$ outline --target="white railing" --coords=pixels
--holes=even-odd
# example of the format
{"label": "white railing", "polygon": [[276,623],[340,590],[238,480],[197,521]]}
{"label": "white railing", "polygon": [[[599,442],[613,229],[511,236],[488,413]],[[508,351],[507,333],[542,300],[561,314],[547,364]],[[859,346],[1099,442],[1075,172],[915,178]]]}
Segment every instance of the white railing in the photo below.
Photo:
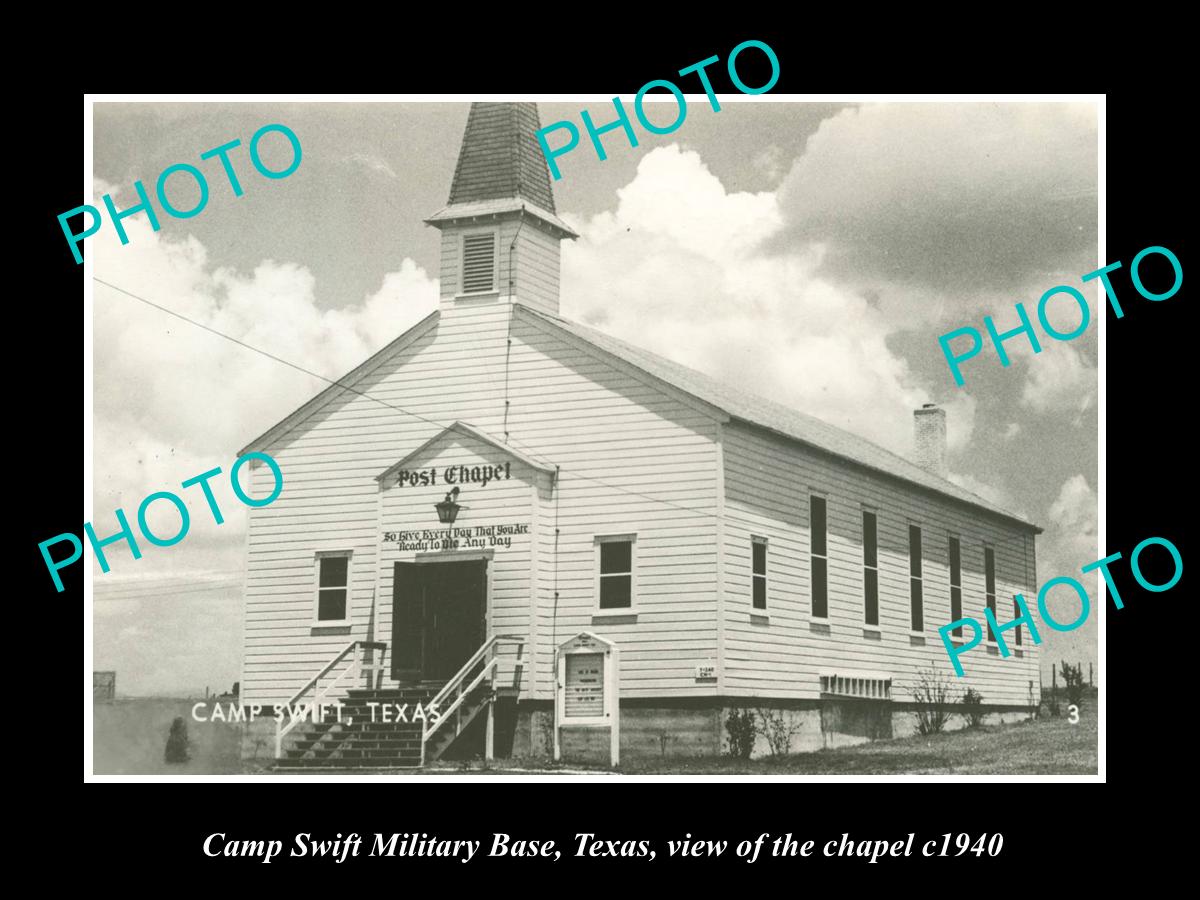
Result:
{"label": "white railing", "polygon": [[[381,642],[355,641],[348,645],[288,701],[285,715],[276,722],[275,759],[281,759],[283,739],[298,723],[309,718],[312,710],[319,708],[322,702],[349,676],[349,687],[363,687],[362,674],[367,674],[366,687],[376,689],[381,687],[384,669],[384,661],[387,645]],[[312,701],[305,707],[303,701],[310,690],[314,692]],[[303,715],[293,714],[297,707],[303,708]],[[370,660],[364,659],[367,653],[373,654]],[[322,679],[327,679],[325,686],[321,686]],[[315,720],[316,713],[310,716]]]}
{"label": "white railing", "polygon": [[[494,699],[496,677],[500,663],[499,655],[502,647],[507,646],[515,647],[517,657],[513,662],[513,688],[519,692],[524,668],[523,652],[524,637],[497,635],[485,642],[428,704],[439,712],[439,718],[433,722],[426,720],[422,730],[421,761],[423,766],[426,758],[426,747],[434,734],[453,718],[456,736],[461,733],[464,726],[462,718],[462,705],[469,695],[487,679],[488,685],[488,696],[485,702],[491,704]],[[488,709],[485,757],[490,760],[493,755],[493,727],[492,710]],[[442,708],[449,701],[449,706]]]}

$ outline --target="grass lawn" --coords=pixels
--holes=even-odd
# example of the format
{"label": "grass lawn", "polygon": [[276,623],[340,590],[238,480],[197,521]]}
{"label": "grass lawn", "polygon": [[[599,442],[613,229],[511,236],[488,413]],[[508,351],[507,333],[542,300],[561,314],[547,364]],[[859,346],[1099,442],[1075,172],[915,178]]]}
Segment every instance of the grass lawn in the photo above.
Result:
{"label": "grass lawn", "polygon": [[[548,765],[545,759],[499,760],[484,768],[481,762],[436,764],[424,770],[339,770],[356,774],[423,775],[577,774],[588,770],[597,774],[647,774],[842,775],[1096,774],[1097,770],[1097,702],[1093,691],[1082,702],[1078,724],[1070,725],[1063,702],[1063,716],[1004,726],[990,726],[927,737],[917,736],[794,755],[781,759],[736,760],[728,757],[675,757],[626,760],[617,771],[574,764]],[[193,761],[183,766],[164,766],[161,748],[173,716],[190,716],[191,701],[140,700],[95,707],[95,773],[174,774],[269,773],[271,760],[241,761],[236,729],[225,725],[190,723]],[[296,770],[294,774],[320,774],[323,770]]]}
{"label": "grass lawn", "polygon": [[[1069,724],[1064,700],[1061,718],[1044,717],[1030,722],[959,730],[929,737],[917,736],[793,755],[780,759],[737,760],[727,757],[676,757],[628,760],[618,769],[593,768],[590,772],[614,774],[731,775],[878,775],[901,774],[932,775],[1096,775],[1098,738],[1095,692],[1081,703],[1078,725]],[[443,775],[580,774],[590,770],[578,764],[548,765],[543,759],[497,761],[485,768],[478,761],[467,764],[441,763],[422,770],[391,770],[385,774]]]}
{"label": "grass lawn", "polygon": [[1096,774],[1098,739],[1095,696],[1083,699],[1077,725],[1069,724],[1064,703],[1062,717],[1041,719],[1017,724],[966,729],[928,737],[917,736],[789,756],[783,759],[737,760],[726,758],[709,758],[662,760],[633,760],[619,769],[626,774],[751,774],[755,775],[832,774],[846,775],[897,774],[955,775]]}

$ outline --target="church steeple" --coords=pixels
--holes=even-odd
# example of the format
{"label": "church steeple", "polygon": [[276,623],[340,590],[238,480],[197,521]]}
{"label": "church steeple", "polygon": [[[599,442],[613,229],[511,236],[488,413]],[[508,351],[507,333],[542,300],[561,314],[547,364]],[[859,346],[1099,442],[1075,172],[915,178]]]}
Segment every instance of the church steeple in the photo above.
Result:
{"label": "church steeple", "polygon": [[442,310],[515,300],[557,316],[559,310],[560,240],[578,235],[556,215],[547,163],[535,135],[540,126],[536,103],[472,103],[451,187],[448,205],[425,221],[442,231],[441,304]]}
{"label": "church steeple", "polygon": [[535,135],[541,126],[535,103],[472,103],[448,201],[450,205],[486,200],[517,198],[524,199],[550,213],[556,213],[547,164]]}

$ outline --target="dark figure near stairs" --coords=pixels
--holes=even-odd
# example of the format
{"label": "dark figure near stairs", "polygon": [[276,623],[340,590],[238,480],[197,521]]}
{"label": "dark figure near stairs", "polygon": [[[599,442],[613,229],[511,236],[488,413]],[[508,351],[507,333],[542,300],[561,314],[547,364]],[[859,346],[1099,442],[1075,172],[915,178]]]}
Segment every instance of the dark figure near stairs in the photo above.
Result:
{"label": "dark figure near stairs", "polygon": [[186,723],[183,717],[176,717],[171,726],[164,753],[165,762],[169,764],[176,763],[187,763],[190,758]]}

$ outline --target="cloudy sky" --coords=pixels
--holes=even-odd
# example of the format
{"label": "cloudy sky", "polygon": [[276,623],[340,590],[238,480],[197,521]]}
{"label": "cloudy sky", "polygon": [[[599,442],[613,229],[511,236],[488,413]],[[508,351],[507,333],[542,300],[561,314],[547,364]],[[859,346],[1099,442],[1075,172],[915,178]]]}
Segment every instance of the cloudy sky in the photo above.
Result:
{"label": "cloudy sky", "polygon": [[[640,135],[637,149],[611,134],[603,163],[586,145],[559,159],[562,177],[554,186],[558,211],[582,236],[563,253],[562,313],[744,387],[780,399],[906,455],[911,449],[912,408],[934,400],[949,410],[951,476],[962,485],[1046,527],[1038,542],[1039,583],[1097,559],[1096,325],[1069,344],[1045,340],[1043,353],[1015,352],[1007,370],[988,352],[965,364],[965,387],[955,387],[935,337],[993,314],[1001,330],[1017,325],[1013,304],[1022,300],[1032,315],[1043,291],[1097,268],[1096,116],[1090,104],[824,104],[724,101],[718,114],[700,97],[674,135]],[[420,222],[446,203],[468,104],[241,104],[95,104],[94,198],[111,191],[119,210],[135,204],[135,179],[152,191],[159,172],[173,163],[190,162],[210,173],[209,205],[193,219],[161,218],[155,234],[142,214],[124,220],[131,243],[122,247],[109,223],[87,243],[95,276],[330,378],[339,377],[437,306],[438,233]],[[145,496],[219,465],[227,472],[239,448],[321,389],[323,383],[97,284],[95,288],[94,521],[103,537],[119,506],[132,516]],[[141,561],[114,546],[107,575],[95,568],[95,669],[116,669],[123,694],[181,694],[228,686],[238,677],[244,516],[226,481],[215,487],[227,522],[217,527],[200,499],[188,538],[172,548],[145,547]],[[266,180],[251,168],[245,148],[257,128],[278,121],[300,137],[304,161],[286,180]],[[1048,638],[1043,660],[1095,660],[1095,614],[1081,630]],[[243,143],[231,156],[245,190],[240,198],[201,153],[236,138]],[[589,110],[598,124],[609,120],[603,103],[542,103],[543,125]],[[287,165],[287,142],[276,134],[262,143],[268,167]],[[186,177],[174,176],[169,195],[180,209],[195,204]],[[1079,315],[1066,303],[1050,320],[1068,332]]]}

